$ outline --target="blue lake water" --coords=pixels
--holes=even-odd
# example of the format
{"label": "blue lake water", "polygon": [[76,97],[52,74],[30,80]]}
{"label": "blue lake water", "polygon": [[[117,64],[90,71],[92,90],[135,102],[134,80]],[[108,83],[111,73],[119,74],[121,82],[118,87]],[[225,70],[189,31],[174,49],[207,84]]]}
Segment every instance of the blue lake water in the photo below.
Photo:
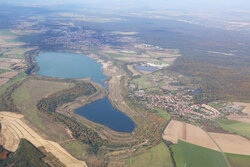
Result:
{"label": "blue lake water", "polygon": [[[104,85],[103,81],[108,78],[103,73],[102,67],[99,63],[92,59],[82,54],[67,53],[53,52],[44,52],[39,54],[36,58],[37,64],[39,65],[40,69],[37,74],[45,76],[63,78],[90,78],[94,81],[100,83]],[[79,108],[75,110],[75,113],[97,123],[104,125],[108,127],[113,130],[121,132],[131,132],[134,130],[135,126],[134,122],[126,115],[115,108],[112,105],[107,97],[105,98]]]}
{"label": "blue lake water", "polygon": [[144,71],[153,72],[159,70],[158,68],[149,66],[140,66],[138,65],[134,67],[136,68],[134,69]]}
{"label": "blue lake water", "polygon": [[103,72],[101,64],[96,62],[96,61],[82,54],[67,53],[53,52],[41,52],[36,58],[36,60],[40,68],[40,69],[37,74],[46,76],[62,78],[90,78],[94,81],[99,83],[103,83],[104,80],[108,78],[103,73]]}
{"label": "blue lake water", "polygon": [[75,113],[80,115],[94,122],[97,122],[106,126],[116,131],[123,132],[131,132],[134,130],[135,126],[132,120],[124,114],[112,106],[112,105],[109,101],[108,97],[105,97],[105,98],[92,103],[77,109],[76,109]]}

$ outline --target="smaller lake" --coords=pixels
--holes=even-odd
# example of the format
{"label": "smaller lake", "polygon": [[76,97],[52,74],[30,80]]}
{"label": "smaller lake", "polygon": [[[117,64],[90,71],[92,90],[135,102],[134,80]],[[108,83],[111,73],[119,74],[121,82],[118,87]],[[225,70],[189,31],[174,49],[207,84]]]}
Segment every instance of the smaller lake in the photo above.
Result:
{"label": "smaller lake", "polygon": [[159,68],[148,66],[142,66],[136,65],[135,68],[137,70],[146,71],[150,72],[154,72],[160,69],[157,69]]}
{"label": "smaller lake", "polygon": [[134,130],[135,126],[134,122],[126,115],[115,108],[112,105],[109,101],[108,97],[105,97],[105,98],[92,103],[86,105],[75,110],[75,113],[80,115],[94,122],[96,122],[105,125],[111,129],[121,132],[131,132]]}

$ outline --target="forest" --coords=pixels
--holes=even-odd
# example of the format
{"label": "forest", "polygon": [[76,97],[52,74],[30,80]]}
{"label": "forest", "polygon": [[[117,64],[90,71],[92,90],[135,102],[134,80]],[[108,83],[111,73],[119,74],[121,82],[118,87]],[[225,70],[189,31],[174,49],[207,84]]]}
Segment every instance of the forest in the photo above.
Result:
{"label": "forest", "polygon": [[213,101],[217,99],[232,100],[249,102],[250,92],[250,58],[246,54],[242,53],[236,56],[228,56],[210,54],[202,52],[193,52],[188,54],[185,56],[179,57],[173,65],[169,69],[174,71],[191,77],[198,81],[202,92],[195,96],[195,99],[206,102]]}
{"label": "forest", "polygon": [[6,150],[1,146],[0,147],[0,166],[6,167],[9,166],[18,167],[22,166],[29,167],[35,167],[33,166],[40,167],[48,167],[50,166],[41,159],[45,157],[45,156],[42,152],[35,147],[28,141],[24,139],[21,139],[18,149],[13,153]]}

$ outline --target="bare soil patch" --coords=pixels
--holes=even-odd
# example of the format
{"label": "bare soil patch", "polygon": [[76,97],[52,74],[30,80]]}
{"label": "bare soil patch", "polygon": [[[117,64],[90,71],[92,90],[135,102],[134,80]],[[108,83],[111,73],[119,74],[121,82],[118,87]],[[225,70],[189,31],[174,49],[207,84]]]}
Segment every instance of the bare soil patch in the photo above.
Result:
{"label": "bare soil patch", "polygon": [[186,142],[194,144],[208,148],[215,150],[219,150],[216,145],[212,140],[206,133],[205,131],[204,131],[200,128],[193,125],[178,121],[174,120],[172,120],[168,125],[164,131],[163,135],[163,139],[169,141],[170,141],[175,144],[177,144],[178,140],[182,140]]}
{"label": "bare soil patch", "polygon": [[163,135],[163,139],[169,141],[170,141],[175,144],[177,144],[178,140],[180,140],[197,145],[201,146],[218,151],[220,151],[217,145],[215,144],[218,144],[222,151],[228,153],[250,155],[250,141],[238,135],[231,134],[206,132],[200,128],[193,125],[178,121],[172,120],[168,125],[164,131]]}
{"label": "bare soil patch", "polygon": [[250,141],[240,136],[232,134],[214,133],[209,133],[209,135],[213,138],[223,151],[224,152],[238,154],[250,155]]}
{"label": "bare soil patch", "polygon": [[28,140],[36,147],[44,147],[47,152],[50,152],[62,162],[65,166],[74,167],[87,167],[86,163],[84,161],[80,161],[71,156],[65,149],[61,147],[58,143],[47,140],[45,140],[38,134],[34,131],[26,124],[22,121],[23,117],[21,114],[12,113],[8,112],[0,112],[0,120],[2,125],[2,129],[1,131],[2,137],[0,141],[3,143],[4,148],[11,151],[15,151],[16,150],[21,138],[24,138]]}

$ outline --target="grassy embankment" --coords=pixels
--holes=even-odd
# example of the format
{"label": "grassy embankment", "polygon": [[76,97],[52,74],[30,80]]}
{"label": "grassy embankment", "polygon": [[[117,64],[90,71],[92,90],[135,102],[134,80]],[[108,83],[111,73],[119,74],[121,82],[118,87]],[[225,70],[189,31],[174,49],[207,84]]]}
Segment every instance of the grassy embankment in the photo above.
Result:
{"label": "grassy embankment", "polygon": [[161,143],[156,146],[150,149],[143,153],[130,158],[127,162],[127,166],[134,167],[151,167],[155,166],[160,167],[173,167],[173,165],[171,159],[170,153],[167,146],[163,143]]}
{"label": "grassy embankment", "polygon": [[43,114],[39,112],[36,106],[39,100],[40,100],[45,97],[58,91],[73,87],[75,85],[73,84],[62,82],[57,82],[42,80],[29,79],[29,80],[25,82],[13,92],[12,97],[17,107],[25,117],[28,120],[37,128],[42,131],[53,139],[56,140],[63,140],[68,139],[67,135],[65,133],[63,126],[58,125],[49,119]]}
{"label": "grassy embankment", "polygon": [[87,145],[80,142],[76,140],[74,141],[70,141],[62,144],[62,146],[68,150],[73,156],[79,159],[82,159],[85,155],[86,153],[87,155],[86,149],[87,151],[88,147]]}
{"label": "grassy embankment", "polygon": [[5,92],[8,87],[18,82],[19,81],[20,81],[26,78],[28,76],[23,72],[21,72],[21,73],[10,80],[0,88],[0,96]]}
{"label": "grassy embankment", "polygon": [[[65,141],[70,139],[68,132],[64,129],[68,128],[72,132],[72,136],[78,141],[72,143],[68,142],[66,145],[68,149],[76,149],[76,144],[80,145],[85,144],[89,145],[88,150],[91,151],[96,152],[101,144],[105,142],[92,130],[88,128],[82,124],[77,122],[76,120],[58,113],[56,112],[56,108],[62,104],[74,101],[77,97],[82,96],[87,96],[91,95],[96,92],[95,87],[90,83],[82,81],[57,79],[53,78],[35,77],[31,77],[14,89],[14,93],[10,92],[11,96],[8,98],[13,99],[13,104],[15,104],[17,108],[25,117],[32,125],[36,129],[38,129],[41,135],[45,134],[44,138],[45,137],[49,137],[49,139],[56,141]],[[79,151],[79,149],[74,150],[76,155],[80,158]],[[81,148],[80,152],[82,152]]]}
{"label": "grassy embankment", "polygon": [[250,138],[250,124],[238,121],[226,119],[219,119],[218,122],[222,128],[226,131],[232,132],[245,137]]}

